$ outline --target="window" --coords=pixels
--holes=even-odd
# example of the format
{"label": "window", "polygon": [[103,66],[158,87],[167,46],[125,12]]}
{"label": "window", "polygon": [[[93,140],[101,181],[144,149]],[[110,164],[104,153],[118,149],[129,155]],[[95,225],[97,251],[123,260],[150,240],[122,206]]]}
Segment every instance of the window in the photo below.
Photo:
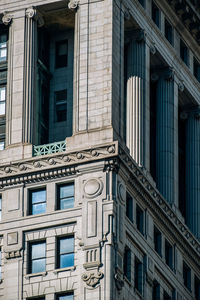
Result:
{"label": "window", "polygon": [[143,235],[144,233],[144,212],[137,204],[136,207],[136,222],[137,228]]}
{"label": "window", "polygon": [[29,213],[30,215],[34,215],[47,212],[46,211],[46,189],[36,189],[38,190],[34,190],[30,191],[30,201],[29,205],[30,205]]}
{"label": "window", "polygon": [[65,294],[60,294],[56,295],[56,300],[73,300],[74,299],[73,294],[74,293],[69,293]]}
{"label": "window", "polygon": [[165,241],[165,261],[168,266],[172,269],[173,267],[173,249],[170,243],[166,240]]}
{"label": "window", "polygon": [[143,288],[143,269],[142,262],[140,262],[136,257],[135,259],[135,287],[140,293],[141,294],[142,294]]}
{"label": "window", "polygon": [[184,63],[188,66],[189,62],[189,51],[187,47],[183,41],[181,39],[180,42],[180,56]]}
{"label": "window", "polygon": [[190,291],[191,289],[191,270],[188,265],[184,262],[183,263],[183,276],[184,284]]}
{"label": "window", "polygon": [[144,7],[145,2],[144,4],[145,1],[143,0],[138,0],[140,4]]}
{"label": "window", "polygon": [[167,40],[168,40],[170,44],[173,44],[173,28],[171,24],[165,19],[165,36]]}
{"label": "window", "polygon": [[125,247],[124,258],[124,274],[127,279],[131,282],[131,250],[127,247]]}
{"label": "window", "polygon": [[66,67],[67,66],[67,62],[68,46],[68,41],[66,40],[62,40],[64,41],[60,41],[56,43],[56,57],[55,62],[56,68]]}
{"label": "window", "polygon": [[74,206],[74,183],[68,183],[70,184],[60,185],[58,186],[57,191],[57,209],[64,209],[73,208]]}
{"label": "window", "polygon": [[6,87],[4,86],[0,86],[0,116],[5,115],[5,111],[6,95]]}
{"label": "window", "polygon": [[4,150],[5,146],[5,141],[1,141],[0,139],[0,151]]}
{"label": "window", "polygon": [[29,263],[28,270],[29,268],[29,273],[33,273],[44,272],[46,269],[46,242],[43,241],[43,242],[30,243],[29,248]]}
{"label": "window", "polygon": [[35,298],[36,297],[32,298],[28,298],[27,300],[45,300],[45,297],[41,297],[37,298],[39,297]]}
{"label": "window", "polygon": [[127,194],[126,192],[126,215],[129,219],[132,223],[133,221],[133,199],[128,192]]}
{"label": "window", "polygon": [[194,58],[194,75],[199,82],[200,82],[200,65],[198,61]]}
{"label": "window", "polygon": [[154,248],[157,253],[161,256],[162,254],[162,237],[161,232],[157,229],[158,228],[154,226]]}
{"label": "window", "polygon": [[194,281],[195,287],[195,298],[196,300],[200,300],[200,279],[198,279],[195,275],[195,283]]}
{"label": "window", "polygon": [[164,291],[163,300],[171,300],[171,297],[166,293],[168,292]]}
{"label": "window", "polygon": [[66,237],[58,238],[57,243],[57,249],[58,253],[57,262],[57,268],[63,268],[70,267],[74,265],[74,237],[70,236],[68,237]]}
{"label": "window", "polygon": [[156,6],[154,2],[152,2],[152,18],[155,24],[159,27],[160,27],[160,11],[157,6]]}
{"label": "window", "polygon": [[160,300],[160,286],[158,282],[156,281],[154,281],[153,284],[152,296],[152,300]]}
{"label": "window", "polygon": [[7,41],[8,37],[6,33],[2,33],[4,34],[0,34],[0,62],[5,62],[7,59]]}
{"label": "window", "polygon": [[66,90],[56,91],[55,94],[55,121],[58,122],[62,122],[67,120],[67,90],[65,89]]}

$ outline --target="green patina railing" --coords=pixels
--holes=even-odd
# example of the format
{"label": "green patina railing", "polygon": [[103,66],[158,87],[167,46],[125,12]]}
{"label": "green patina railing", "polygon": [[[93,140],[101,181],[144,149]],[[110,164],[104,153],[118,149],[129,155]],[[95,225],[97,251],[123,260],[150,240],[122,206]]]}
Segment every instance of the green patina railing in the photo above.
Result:
{"label": "green patina railing", "polygon": [[33,156],[39,156],[44,155],[51,154],[59,152],[64,152],[66,149],[66,142],[64,141],[60,141],[62,142],[57,142],[48,144],[40,145],[37,146],[33,145]]}

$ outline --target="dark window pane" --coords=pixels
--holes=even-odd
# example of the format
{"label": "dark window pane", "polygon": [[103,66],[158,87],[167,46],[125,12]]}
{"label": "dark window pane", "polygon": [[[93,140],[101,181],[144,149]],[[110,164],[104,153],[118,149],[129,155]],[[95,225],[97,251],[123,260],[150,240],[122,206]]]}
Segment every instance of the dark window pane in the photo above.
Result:
{"label": "dark window pane", "polygon": [[144,213],[142,209],[137,205],[136,208],[136,222],[137,228],[143,235],[144,233]]}
{"label": "dark window pane", "polygon": [[187,47],[183,41],[181,39],[180,44],[180,56],[183,61],[187,66],[189,62],[189,52]]}
{"label": "dark window pane", "polygon": [[7,34],[1,34],[0,37],[0,62],[6,61],[7,59],[7,41],[8,37]]}
{"label": "dark window pane", "polygon": [[200,281],[195,275],[195,298],[196,300],[200,300]]}
{"label": "dark window pane", "polygon": [[194,57],[194,75],[199,82],[200,82],[200,65],[196,59]]}
{"label": "dark window pane", "polygon": [[62,90],[60,91],[56,91],[55,94],[55,114],[56,112],[55,118],[56,122],[62,122],[67,120],[67,90]]}
{"label": "dark window pane", "polygon": [[56,300],[73,300],[74,299],[73,294],[67,294],[65,295],[58,295],[56,298]]}
{"label": "dark window pane", "polygon": [[60,257],[60,268],[70,267],[74,265],[74,253],[70,254],[62,254]]}
{"label": "dark window pane", "polygon": [[167,265],[172,269],[173,267],[173,249],[171,245],[165,240],[165,260]]}
{"label": "dark window pane", "polygon": [[38,190],[30,191],[30,204],[29,202],[30,207],[30,211],[29,213],[33,215],[39,214],[41,213],[45,213],[46,211],[46,191],[45,189],[42,189]]}
{"label": "dark window pane", "polygon": [[155,250],[161,257],[162,253],[162,236],[160,231],[154,226],[154,244]]}
{"label": "dark window pane", "polygon": [[170,44],[173,44],[173,28],[171,24],[166,20],[165,21],[165,36],[167,40],[168,40]]}
{"label": "dark window pane", "polygon": [[129,219],[132,223],[133,221],[133,199],[128,192],[126,195],[126,215]]}
{"label": "dark window pane", "polygon": [[46,268],[46,259],[39,259],[32,261],[32,273],[44,272]]}
{"label": "dark window pane", "polygon": [[60,239],[60,252],[61,254],[66,253],[73,252],[74,248],[74,239],[73,237],[71,238],[64,238]]}
{"label": "dark window pane", "polygon": [[184,284],[190,291],[191,287],[191,270],[185,262],[183,262],[183,274]]}
{"label": "dark window pane", "polygon": [[73,208],[74,206],[74,183],[69,183],[71,184],[62,185],[58,186],[57,197],[57,209],[64,209]]}
{"label": "dark window pane", "polygon": [[124,274],[129,281],[131,281],[131,250],[127,247],[125,248],[124,257]]}
{"label": "dark window pane", "polygon": [[32,259],[35,259],[45,257],[46,253],[46,248],[45,243],[40,243],[36,244],[32,244]]}
{"label": "dark window pane", "polygon": [[155,281],[154,280],[153,285],[152,300],[160,300],[160,285]]}
{"label": "dark window pane", "polygon": [[152,18],[155,24],[159,27],[160,27],[160,12],[157,6],[156,6],[154,2],[152,2]]}
{"label": "dark window pane", "polygon": [[34,204],[32,207],[32,215],[43,213],[47,212],[46,211],[46,203],[43,203],[39,204]]}
{"label": "dark window pane", "polygon": [[32,203],[35,204],[33,203],[38,203],[45,202],[46,200],[46,190],[38,190],[30,192],[32,193]]}
{"label": "dark window pane", "polygon": [[143,278],[143,272],[142,263],[137,259],[135,259],[135,287],[140,293],[141,294],[142,294]]}
{"label": "dark window pane", "polygon": [[68,48],[68,41],[66,40],[62,41],[60,41],[56,43],[56,55],[55,64],[56,68],[66,67],[67,65]]}

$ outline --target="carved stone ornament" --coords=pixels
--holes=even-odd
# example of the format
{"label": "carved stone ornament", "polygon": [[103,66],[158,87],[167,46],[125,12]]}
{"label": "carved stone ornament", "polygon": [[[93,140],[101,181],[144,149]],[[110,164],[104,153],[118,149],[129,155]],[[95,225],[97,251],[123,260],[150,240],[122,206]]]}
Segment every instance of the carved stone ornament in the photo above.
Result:
{"label": "carved stone ornament", "polygon": [[31,19],[32,18],[35,16],[36,16],[36,9],[35,9],[31,7],[32,8],[28,8],[26,11],[26,16]]}
{"label": "carved stone ornament", "polygon": [[71,10],[76,10],[78,8],[79,2],[78,0],[70,0],[70,2],[68,4],[68,8]]}
{"label": "carved stone ornament", "polygon": [[2,18],[2,21],[4,25],[9,25],[11,23],[12,19],[12,15],[5,13],[4,14]]}
{"label": "carved stone ornament", "polygon": [[118,195],[121,201],[124,202],[126,197],[126,191],[124,185],[121,183],[119,183],[118,188]]}
{"label": "carved stone ornament", "polygon": [[91,287],[95,287],[100,281],[101,278],[102,280],[103,274],[102,272],[97,272],[96,274],[94,273],[85,273],[82,275],[82,279],[85,283],[86,282],[87,285]]}
{"label": "carved stone ornament", "polygon": [[93,178],[88,180],[87,180],[85,184],[84,185],[84,193],[87,198],[93,198],[99,196],[102,192],[103,188],[103,184],[101,180],[97,178]]}
{"label": "carved stone ornament", "polygon": [[119,274],[117,272],[114,277],[115,279],[115,283],[118,290],[121,291],[124,285],[124,281],[121,279]]}

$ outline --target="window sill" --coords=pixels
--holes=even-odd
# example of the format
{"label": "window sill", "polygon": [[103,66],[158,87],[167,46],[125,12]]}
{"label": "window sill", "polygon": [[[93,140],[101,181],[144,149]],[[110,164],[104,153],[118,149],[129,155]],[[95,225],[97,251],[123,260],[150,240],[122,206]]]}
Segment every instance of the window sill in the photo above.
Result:
{"label": "window sill", "polygon": [[143,296],[140,291],[136,288],[134,288],[136,294],[142,299],[143,299]]}
{"label": "window sill", "polygon": [[131,282],[124,274],[124,279],[126,283],[130,286],[131,286]]}
{"label": "window sill", "polygon": [[27,274],[26,273],[25,278],[28,279],[32,277],[40,276],[44,276],[43,277],[47,275],[47,271],[43,272],[42,272]]}
{"label": "window sill", "polygon": [[63,268],[57,269],[56,269],[52,272],[55,274],[62,272],[69,271],[75,271],[76,270],[76,266],[72,266],[70,267]]}

